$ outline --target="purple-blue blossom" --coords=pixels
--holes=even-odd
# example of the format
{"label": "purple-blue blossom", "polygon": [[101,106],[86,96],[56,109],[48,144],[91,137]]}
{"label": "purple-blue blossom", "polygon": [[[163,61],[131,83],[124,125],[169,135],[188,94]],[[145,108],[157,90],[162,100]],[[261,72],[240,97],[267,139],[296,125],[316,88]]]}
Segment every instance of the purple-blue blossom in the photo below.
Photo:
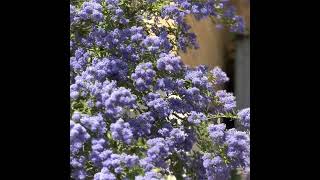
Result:
{"label": "purple-blue blossom", "polygon": [[105,168],[102,168],[100,172],[96,173],[94,176],[94,180],[115,180],[117,179],[115,175],[111,172],[110,171],[108,168],[104,167]]}
{"label": "purple-blue blossom", "polygon": [[206,118],[205,114],[201,113],[202,112],[191,111],[189,118],[188,116],[188,121],[191,123],[196,124],[196,125],[201,123],[201,122],[206,120]]}
{"label": "purple-blue blossom", "polygon": [[102,160],[103,162],[106,158],[106,157],[105,153],[109,152],[106,150],[107,144],[106,140],[101,136],[100,138],[95,138],[91,140],[91,147],[92,151],[90,155],[90,160],[98,167],[102,167]]}
{"label": "purple-blue blossom", "polygon": [[97,22],[102,21],[104,17],[102,13],[102,6],[98,3],[91,1],[93,2],[84,2],[79,13],[79,17],[84,20],[90,20],[90,19]]}
{"label": "purple-blue blossom", "polygon": [[216,143],[220,145],[224,143],[225,139],[225,133],[226,125],[224,124],[215,124],[217,125],[212,124],[208,126],[208,130],[210,138],[212,139],[214,143]]}
{"label": "purple-blue blossom", "polygon": [[103,135],[106,131],[106,124],[104,120],[104,119],[100,113],[99,115],[95,116],[83,116],[80,120],[81,124],[92,132],[97,133],[101,135]]}
{"label": "purple-blue blossom", "polygon": [[101,80],[108,78],[116,80],[125,80],[127,77],[128,69],[127,64],[123,62],[124,61],[119,59],[113,58],[104,58],[96,63],[90,71],[89,71],[96,79]]}
{"label": "purple-blue blossom", "polygon": [[77,111],[75,111],[72,116],[71,119],[75,122],[79,122],[79,121],[81,118],[81,113]]}
{"label": "purple-blue blossom", "polygon": [[161,41],[159,37],[157,36],[149,36],[145,38],[142,42],[143,45],[146,49],[147,50],[153,53],[157,52],[160,48],[161,44]]}
{"label": "purple-blue blossom", "polygon": [[146,62],[148,63],[143,63],[138,65],[136,68],[134,73],[132,73],[131,78],[134,80],[137,90],[142,91],[149,89],[152,84],[153,81],[156,74],[157,73],[153,70],[153,66],[151,62]]}
{"label": "purple-blue blossom", "polygon": [[225,142],[227,146],[228,147],[227,152],[228,157],[232,160],[231,165],[234,167],[249,167],[250,163],[250,139],[248,134],[244,132],[236,130],[237,129],[231,129],[226,132]]}
{"label": "purple-blue blossom", "polygon": [[222,110],[225,111],[229,111],[233,110],[236,106],[236,103],[235,98],[232,93],[229,93],[224,90],[220,90],[216,92],[216,96],[218,99],[218,100],[222,105]]}
{"label": "purple-blue blossom", "polygon": [[89,140],[90,136],[87,131],[82,125],[78,123],[74,123],[73,121],[70,121],[70,151],[73,155],[74,154],[80,151],[85,143]]}
{"label": "purple-blue blossom", "polygon": [[87,176],[87,174],[86,170],[82,168],[83,169],[74,169],[71,174],[71,177],[78,180],[85,180]]}
{"label": "purple-blue blossom", "polygon": [[105,108],[105,112],[107,115],[112,117],[115,118],[119,117],[122,114],[125,107],[130,108],[135,108],[136,106],[136,96],[132,94],[130,90],[123,87],[120,87],[112,92],[108,97],[109,98],[105,98],[104,104]]}
{"label": "purple-blue blossom", "polygon": [[239,121],[242,126],[247,129],[251,128],[250,127],[250,108],[247,108],[240,110],[237,115],[239,116]]}
{"label": "purple-blue blossom", "polygon": [[86,53],[85,50],[81,48],[80,48],[75,51],[75,56],[71,57],[70,60],[70,66],[73,71],[79,73],[83,71],[84,71],[85,68],[88,62],[89,57],[90,59],[90,55],[87,51]]}
{"label": "purple-blue blossom", "polygon": [[136,176],[135,180],[158,180],[162,178],[161,174],[158,173],[153,171],[150,171],[146,172],[144,176]]}
{"label": "purple-blue blossom", "polygon": [[[199,47],[196,34],[185,19],[190,15],[197,20],[213,16],[217,22],[231,31],[244,32],[244,19],[237,15],[234,9],[228,1],[219,1],[206,0],[202,1],[174,0],[170,3],[165,1],[148,0],[143,4],[128,1],[110,0],[86,0],[82,1],[70,1],[70,99],[71,103],[70,124],[70,163],[71,169],[70,178],[75,179],[113,180],[118,179],[165,179],[167,174],[176,174],[174,165],[179,165],[184,179],[218,179],[225,180],[233,169],[242,168],[246,171],[250,171],[250,140],[249,133],[250,109],[238,111],[235,106],[235,97],[218,86],[228,81],[227,75],[219,68],[215,68],[211,71],[205,66],[190,67],[184,64],[179,54]],[[227,113],[236,116],[241,125],[239,129],[226,130],[224,123],[217,125],[211,117],[218,114],[223,116]],[[202,138],[210,145],[203,144]],[[199,137],[207,133],[207,137]],[[150,20],[155,22],[151,23],[144,20]],[[201,151],[195,150],[196,145]]]}
{"label": "purple-blue blossom", "polygon": [[155,114],[160,117],[164,117],[169,115],[171,112],[168,102],[163,99],[160,95],[161,94],[155,93],[148,93],[148,94],[144,99],[146,103],[147,106],[151,108],[151,111]]}
{"label": "purple-blue blossom", "polygon": [[132,130],[129,123],[124,121],[123,119],[119,119],[119,120],[114,123],[113,122],[110,126],[110,128],[112,135],[112,137],[114,140],[118,140],[123,142],[127,144],[130,144],[132,142],[133,136]]}
{"label": "purple-blue blossom", "polygon": [[168,54],[162,53],[164,54],[160,54],[159,58],[160,57],[157,61],[157,68],[158,70],[162,70],[166,71],[170,73],[174,73],[178,72],[184,68],[184,66],[182,62],[180,57],[172,54]]}
{"label": "purple-blue blossom", "polygon": [[199,66],[194,69],[188,69],[186,72],[185,79],[191,81],[193,85],[199,88],[204,88],[211,91],[213,90],[213,86],[211,82],[209,80],[208,76],[207,67],[203,66]]}
{"label": "purple-blue blossom", "polygon": [[[155,167],[159,167],[166,168],[167,166],[166,159],[170,154],[170,148],[165,139],[163,138],[154,138],[147,141],[147,144],[149,148],[147,152],[147,156],[146,159],[147,165],[150,164],[154,165]],[[145,166],[146,170],[151,170],[146,167]]]}
{"label": "purple-blue blossom", "polygon": [[221,70],[221,68],[217,67],[215,67],[215,68],[210,71],[210,72],[213,76],[215,84],[221,85],[222,84],[229,81],[229,79],[226,74],[226,73]]}
{"label": "purple-blue blossom", "polygon": [[203,160],[203,165],[206,170],[206,175],[208,179],[209,180],[226,180],[230,178],[230,170],[231,170],[228,166],[220,156],[214,156],[211,154],[207,153],[205,154],[204,154],[202,158]]}
{"label": "purple-blue blossom", "polygon": [[148,135],[151,133],[151,129],[153,124],[155,120],[151,112],[146,112],[141,114],[135,118],[129,121],[130,125],[131,126],[133,130],[133,134],[138,137],[142,137],[143,136]]}

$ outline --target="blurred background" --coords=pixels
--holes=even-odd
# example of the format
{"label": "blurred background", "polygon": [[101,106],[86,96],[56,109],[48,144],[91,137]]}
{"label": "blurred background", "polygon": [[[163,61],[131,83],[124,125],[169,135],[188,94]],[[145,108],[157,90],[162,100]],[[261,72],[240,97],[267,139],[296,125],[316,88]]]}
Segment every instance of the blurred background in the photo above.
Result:
{"label": "blurred background", "polygon": [[249,30],[244,34],[237,34],[231,33],[226,30],[220,30],[216,28],[214,23],[211,19],[206,19],[199,21],[192,17],[187,18],[188,23],[192,26],[192,31],[196,33],[200,48],[196,50],[188,50],[187,53],[179,53],[183,61],[187,64],[194,66],[201,64],[208,65],[211,69],[215,66],[220,66],[227,74],[230,80],[226,85],[226,90],[234,93],[237,99],[237,105],[239,109],[245,108],[250,106],[250,32],[250,1],[246,0],[231,0],[237,10],[237,14],[244,17],[245,27]]}

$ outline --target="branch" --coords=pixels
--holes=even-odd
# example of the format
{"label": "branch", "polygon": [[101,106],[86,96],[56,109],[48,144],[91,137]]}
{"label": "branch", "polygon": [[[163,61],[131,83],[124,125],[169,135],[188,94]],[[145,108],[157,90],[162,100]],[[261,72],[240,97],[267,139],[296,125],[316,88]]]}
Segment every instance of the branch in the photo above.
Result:
{"label": "branch", "polygon": [[172,115],[173,115],[177,118],[181,120],[185,120],[185,119],[181,117],[177,114],[173,112]]}

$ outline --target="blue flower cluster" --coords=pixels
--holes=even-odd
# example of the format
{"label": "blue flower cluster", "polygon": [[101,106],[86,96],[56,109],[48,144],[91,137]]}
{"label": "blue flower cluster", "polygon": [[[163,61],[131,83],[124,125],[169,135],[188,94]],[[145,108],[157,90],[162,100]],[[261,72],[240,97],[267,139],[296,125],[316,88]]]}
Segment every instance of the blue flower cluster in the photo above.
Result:
{"label": "blue flower cluster", "polygon": [[223,84],[229,81],[229,79],[226,74],[226,73],[221,70],[221,68],[217,67],[214,68],[214,69],[209,72],[211,72],[214,79],[215,84],[220,85],[218,84]]}
{"label": "blue flower cluster", "polygon": [[139,115],[135,118],[129,121],[130,125],[132,128],[135,136],[137,137],[141,137],[149,135],[151,133],[151,129],[153,124],[155,120],[155,118],[153,117],[151,112],[146,112]]}
{"label": "blue flower cluster", "polygon": [[170,115],[171,111],[169,107],[169,105],[167,101],[161,97],[161,95],[157,93],[156,93],[151,92],[147,94],[147,95],[144,99],[146,103],[146,104],[150,109],[155,114],[159,117],[165,117]]}
{"label": "blue flower cluster", "polygon": [[236,103],[235,98],[232,93],[225,92],[227,91],[225,90],[220,90],[216,92],[216,96],[218,100],[221,104],[221,111],[228,112],[232,111],[236,106]]}
{"label": "blue flower cluster", "polygon": [[84,143],[89,140],[90,136],[87,131],[82,125],[78,123],[74,123],[73,121],[70,121],[70,150],[72,154],[74,154],[78,153],[81,149]]}
{"label": "blue flower cluster", "polygon": [[248,134],[244,132],[233,129],[230,129],[230,130],[226,132],[226,136],[225,138],[227,146],[227,156],[231,159],[231,163],[230,165],[234,167],[249,167],[250,163],[250,139]]}
{"label": "blue flower cluster", "polygon": [[138,65],[136,68],[134,73],[132,73],[131,77],[135,82],[135,83],[137,90],[142,91],[144,91],[150,88],[150,85],[152,85],[153,80],[156,74],[155,70],[154,72],[152,65],[153,66],[151,62],[146,62],[148,63],[143,63]]}
{"label": "blue flower cluster", "polygon": [[[196,36],[185,21],[186,15],[194,15],[198,20],[212,15],[232,31],[237,31],[243,29],[243,24],[227,1],[206,0],[202,1],[179,0],[167,1],[146,0],[140,1],[120,0],[86,0],[82,1],[71,1],[70,8],[70,93],[71,108],[70,119],[70,155],[71,179],[85,179],[104,180],[127,179],[145,180],[154,179],[164,179],[170,175],[175,175],[177,179],[228,179],[231,170],[238,168],[249,169],[249,147],[250,109],[235,111],[235,97],[218,86],[226,83],[229,79],[220,68],[209,69],[205,66],[190,67],[184,64],[178,52],[185,51],[189,48],[198,48]],[[226,130],[225,124],[218,124],[214,117],[218,115],[232,115],[241,124],[241,128],[245,128],[244,132],[237,129]]]}
{"label": "blue flower cluster", "polygon": [[[205,156],[204,159],[203,165],[206,169],[207,175],[213,176],[228,175],[227,177],[221,178],[224,179],[228,178],[230,174],[229,171],[238,167],[243,167],[241,168],[246,169],[250,167],[250,139],[248,134],[244,132],[237,130],[233,128],[233,129],[226,130],[226,126],[223,124],[219,124],[215,125],[211,124],[208,128],[209,135],[213,142],[221,148],[225,148],[225,159],[223,159],[219,156],[214,156],[211,154]],[[227,172],[227,173],[214,172],[220,168],[216,168],[215,170],[209,169],[213,167],[208,165],[208,163],[211,162],[216,165],[216,164],[212,162],[218,159],[216,158],[220,159],[218,164],[225,166],[220,170]],[[226,165],[225,161],[229,161]],[[220,179],[218,177],[214,178]]]}
{"label": "blue flower cluster", "polygon": [[191,81],[193,85],[199,88],[202,88],[213,91],[212,90],[213,88],[213,83],[209,81],[209,76],[207,67],[200,65],[194,69],[190,69],[186,72],[185,79]]}
{"label": "blue flower cluster", "polygon": [[180,58],[180,57],[175,56],[172,54],[167,54],[163,53],[158,57],[160,57],[157,61],[157,66],[158,70],[163,70],[168,72],[169,73],[180,72],[182,70],[183,66],[182,62]]}
{"label": "blue flower cluster", "polygon": [[218,124],[216,125],[210,125],[208,128],[209,134],[210,136],[214,142],[215,143],[219,144],[219,145],[223,144],[224,140],[224,134],[225,134],[224,132],[226,128],[226,125],[224,124]]}
{"label": "blue flower cluster", "polygon": [[93,1],[89,2],[85,2],[83,3],[79,13],[78,14],[81,20],[92,20],[97,22],[102,21],[104,17],[102,13],[102,6],[100,4]]}
{"label": "blue flower cluster", "polygon": [[133,135],[131,130],[130,125],[128,122],[124,122],[124,120],[123,119],[119,119],[116,123],[112,123],[110,126],[110,131],[111,129],[113,139],[116,140],[122,141],[128,144],[130,144],[132,140]]}
{"label": "blue flower cluster", "polygon": [[76,72],[80,72],[84,71],[84,67],[85,69],[88,62],[89,57],[90,59],[90,55],[87,51],[86,53],[82,48],[80,48],[75,51],[75,56],[71,57],[70,60],[70,65],[72,70]]}
{"label": "blue flower cluster", "polygon": [[224,161],[224,159],[219,156],[216,156],[212,157],[212,155],[207,153],[202,157],[203,161],[203,166],[206,170],[206,175],[208,179],[209,180],[225,180],[230,178],[230,169]]}
{"label": "blue flower cluster", "polygon": [[246,129],[250,129],[250,108],[245,108],[238,112],[239,120],[240,124]]}
{"label": "blue flower cluster", "polygon": [[201,122],[206,120],[207,119],[205,115],[206,114],[204,114],[200,112],[199,113],[194,111],[191,111],[191,113],[189,117],[188,116],[188,120],[189,122],[197,125],[201,123]]}

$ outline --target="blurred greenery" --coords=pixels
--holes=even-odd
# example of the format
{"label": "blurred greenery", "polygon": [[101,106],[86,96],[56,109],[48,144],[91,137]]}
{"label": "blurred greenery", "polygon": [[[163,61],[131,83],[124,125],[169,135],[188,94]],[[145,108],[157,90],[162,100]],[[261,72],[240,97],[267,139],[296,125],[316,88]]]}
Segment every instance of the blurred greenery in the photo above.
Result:
{"label": "blurred greenery", "polygon": [[241,175],[241,172],[240,172],[236,170],[232,172],[231,179],[229,180],[244,180]]}

